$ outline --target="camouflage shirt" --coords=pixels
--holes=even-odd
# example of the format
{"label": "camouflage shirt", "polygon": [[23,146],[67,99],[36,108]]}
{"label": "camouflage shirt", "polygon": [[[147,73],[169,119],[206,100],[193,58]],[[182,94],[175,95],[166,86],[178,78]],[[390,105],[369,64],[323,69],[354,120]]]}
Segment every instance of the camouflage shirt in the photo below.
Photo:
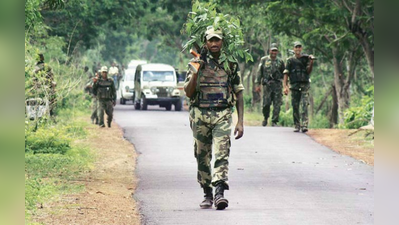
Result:
{"label": "camouflage shirt", "polygon": [[283,77],[283,73],[285,68],[284,61],[279,58],[277,56],[275,60],[271,60],[270,56],[265,56],[261,58],[261,62],[259,65],[257,72],[257,77],[255,83],[258,84],[266,84],[268,81],[273,80],[282,81]]}
{"label": "camouflage shirt", "polygon": [[[303,67],[306,71],[305,73],[306,73],[308,77],[311,74],[307,74],[307,71],[310,65],[310,61],[307,57],[303,57],[297,58],[294,56],[292,56],[287,59],[286,67],[283,73],[288,75],[288,77],[290,77],[293,75],[295,75],[291,73],[295,70],[294,65],[295,65],[293,61],[296,60],[300,63],[302,63]],[[290,88],[293,89],[299,89],[301,83],[309,83],[310,81],[310,79],[307,80],[309,81],[301,82],[291,82],[291,78],[290,79]]]}
{"label": "camouflage shirt", "polygon": [[[241,74],[237,62],[233,62],[234,68],[232,68],[233,73],[229,76],[232,76],[232,84],[231,84],[234,93],[237,93],[244,90],[245,89],[242,83],[241,78]],[[219,68],[224,68],[223,63],[224,65],[225,60],[227,60],[227,57],[223,52],[219,58],[219,60],[214,59],[211,54],[209,54],[208,52],[206,60],[207,59],[205,63],[209,63],[211,61],[215,62]],[[184,87],[186,87],[192,76],[192,72],[189,70],[188,70],[185,82]]]}

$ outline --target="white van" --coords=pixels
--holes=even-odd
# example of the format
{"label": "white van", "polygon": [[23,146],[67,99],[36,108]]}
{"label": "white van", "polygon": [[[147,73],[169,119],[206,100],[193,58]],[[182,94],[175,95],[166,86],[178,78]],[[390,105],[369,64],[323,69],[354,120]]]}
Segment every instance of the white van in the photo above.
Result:
{"label": "white van", "polygon": [[181,111],[182,107],[180,99],[180,92],[177,88],[177,79],[175,70],[172,66],[165,64],[145,64],[137,66],[135,74],[135,83],[134,87],[135,91],[135,109],[139,109],[146,110],[148,105],[158,105],[161,107],[165,107],[167,111],[171,110],[172,104],[174,105],[175,111]]}
{"label": "white van", "polygon": [[126,72],[125,73],[120,82],[119,92],[120,94],[120,104],[126,104],[126,101],[133,101],[134,99],[134,79],[135,69],[128,69],[124,71]]}

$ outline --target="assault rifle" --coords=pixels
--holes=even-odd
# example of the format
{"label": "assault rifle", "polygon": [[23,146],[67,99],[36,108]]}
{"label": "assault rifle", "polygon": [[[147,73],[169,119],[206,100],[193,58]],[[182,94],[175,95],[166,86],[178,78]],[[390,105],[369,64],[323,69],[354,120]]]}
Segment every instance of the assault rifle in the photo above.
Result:
{"label": "assault rifle", "polygon": [[[295,53],[292,49],[288,49],[287,51],[289,55],[290,54],[294,55]],[[301,58],[309,58],[309,54],[303,54],[302,53]],[[313,60],[317,60],[317,58],[316,57],[312,57]]]}
{"label": "assault rifle", "polygon": [[201,65],[199,62],[200,58],[201,55],[195,51],[191,49],[190,52],[194,57],[195,57],[193,61],[190,61],[188,65],[190,70],[194,73],[197,73]]}

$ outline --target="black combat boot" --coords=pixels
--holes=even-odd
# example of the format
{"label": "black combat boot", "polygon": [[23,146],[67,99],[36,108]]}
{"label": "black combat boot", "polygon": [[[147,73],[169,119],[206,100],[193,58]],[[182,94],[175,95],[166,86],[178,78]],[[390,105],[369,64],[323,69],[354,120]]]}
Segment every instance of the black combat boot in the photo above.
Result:
{"label": "black combat boot", "polygon": [[111,127],[111,121],[108,121],[107,124],[110,129]]}
{"label": "black combat boot", "polygon": [[203,209],[207,209],[212,207],[213,201],[213,192],[212,187],[205,187],[203,188],[204,190],[204,200],[201,202],[200,207]]}
{"label": "black combat boot", "polygon": [[300,130],[300,126],[298,125],[296,125],[294,131],[295,132],[299,132]]}
{"label": "black combat boot", "polygon": [[262,122],[262,126],[267,126],[268,121],[266,120],[268,119],[264,119]]}
{"label": "black combat boot", "polygon": [[216,186],[215,193],[215,197],[214,199],[215,203],[215,207],[218,209],[216,210],[223,210],[228,207],[228,201],[225,197],[224,199],[224,192],[225,188],[224,184],[219,184]]}
{"label": "black combat boot", "polygon": [[308,131],[308,128],[305,126],[304,125],[301,129],[302,132],[304,133]]}

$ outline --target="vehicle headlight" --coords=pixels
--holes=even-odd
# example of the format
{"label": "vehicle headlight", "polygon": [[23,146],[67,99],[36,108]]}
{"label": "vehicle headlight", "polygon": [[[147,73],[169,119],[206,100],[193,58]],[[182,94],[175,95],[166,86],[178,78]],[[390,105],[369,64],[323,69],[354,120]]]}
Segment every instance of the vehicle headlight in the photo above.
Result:
{"label": "vehicle headlight", "polygon": [[151,87],[151,89],[150,89],[152,93],[156,94],[157,92],[158,94],[159,90],[157,87]]}
{"label": "vehicle headlight", "polygon": [[168,93],[172,93],[174,90],[174,88],[172,87],[167,87],[166,90]]}

